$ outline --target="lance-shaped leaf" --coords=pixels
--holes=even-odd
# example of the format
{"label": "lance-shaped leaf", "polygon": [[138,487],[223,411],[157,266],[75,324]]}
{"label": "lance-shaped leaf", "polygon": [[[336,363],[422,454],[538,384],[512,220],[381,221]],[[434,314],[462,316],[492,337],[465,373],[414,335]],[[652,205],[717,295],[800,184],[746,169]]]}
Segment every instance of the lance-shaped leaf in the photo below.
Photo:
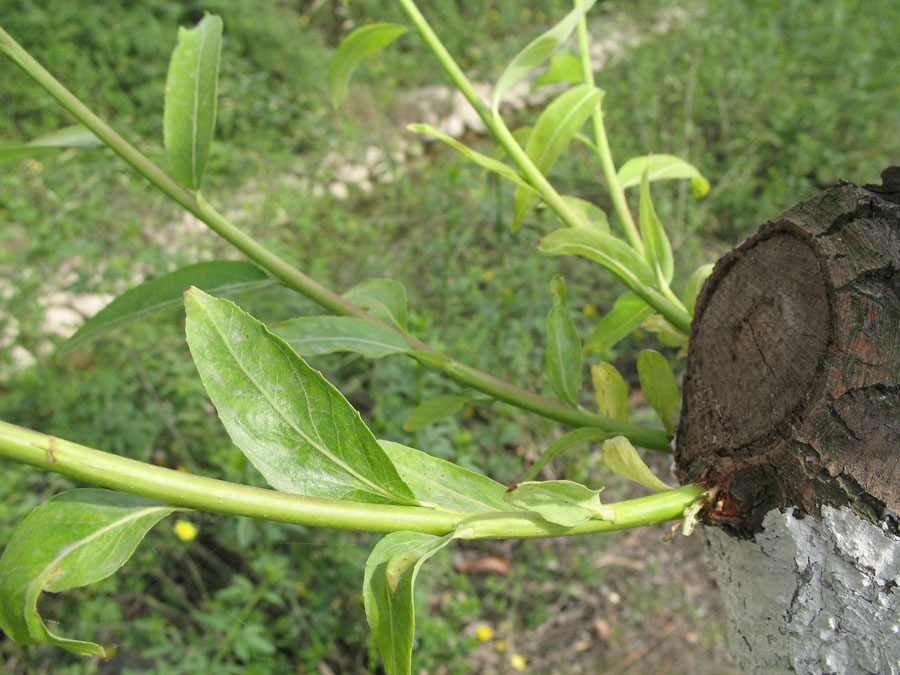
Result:
{"label": "lance-shaped leaf", "polygon": [[639,185],[645,171],[649,171],[649,181],[672,179],[690,178],[692,182],[692,190],[695,197],[699,198],[705,196],[710,190],[709,181],[701,174],[697,168],[685,161],[673,155],[659,154],[661,155],[640,156],[628,160],[618,171],[618,177],[623,188]]}
{"label": "lance-shaped leaf", "polygon": [[641,237],[645,245],[645,257],[650,267],[657,270],[657,276],[667,284],[671,282],[674,272],[674,261],[670,243],[659,218],[652,203],[649,184],[649,170],[644,171],[640,192],[639,215]]}
{"label": "lance-shaped leaf", "polygon": [[680,397],[676,380],[671,366],[666,358],[659,352],[652,350],[643,350],[639,355],[637,363],[638,372],[643,396],[659,415],[666,430],[670,433],[674,433],[675,428],[673,415],[680,402]]}
{"label": "lance-shaped leaf", "polygon": [[535,88],[547,84],[559,82],[566,82],[574,84],[582,83],[583,79],[581,60],[577,55],[570,51],[559,51],[552,56],[550,63],[546,71],[538,77],[533,86]]}
{"label": "lance-shaped leaf", "polygon": [[400,531],[389,534],[378,542],[367,560],[363,588],[363,599],[368,622],[384,665],[386,675],[410,675],[412,666],[412,653],[415,623],[414,584],[421,565],[450,542],[454,535],[450,534],[441,537],[420,533]]}
{"label": "lance-shaped leaf", "polygon": [[684,294],[684,303],[690,315],[693,316],[695,311],[696,301],[703,284],[713,271],[714,264],[710,263],[698,267],[690,276],[686,284]]}
{"label": "lance-shaped leaf", "polygon": [[494,87],[491,100],[492,109],[496,115],[503,97],[513,86],[546,61],[565,43],[574,31],[581,20],[594,4],[595,0],[585,0],[573,10],[556,25],[535,39],[516,55],[503,72]]}
{"label": "lance-shaped leaf", "polygon": [[219,16],[208,14],[192,29],[179,28],[178,43],[171,57],[166,83],[164,114],[164,142],[173,171],[178,180],[188,188],[199,190],[202,185],[215,128],[217,105],[217,90],[223,23]]}
{"label": "lance-shaped leaf", "polygon": [[588,201],[572,196],[564,195],[561,198],[576,215],[578,219],[586,228],[598,230],[609,234],[610,228],[607,215],[604,211],[594,204]]}
{"label": "lance-shaped leaf", "polygon": [[[563,93],[547,106],[538,119],[529,135],[525,150],[541,173],[546,174],[575,134],[585,123],[601,100],[603,95],[602,91],[586,83],[572,88]],[[531,191],[517,187],[514,199],[514,216],[513,229],[519,227],[524,217],[537,200]]]}
{"label": "lance-shaped leaf", "polygon": [[562,276],[556,274],[551,282],[551,289],[553,304],[547,316],[547,347],[545,372],[552,391],[556,397],[574,406],[578,405],[578,396],[582,383],[582,367],[583,361],[581,345],[577,330],[569,315],[569,310],[566,300],[566,286]]}
{"label": "lance-shaped leaf", "polygon": [[58,355],[63,355],[92,342],[107,333],[120,327],[138,322],[155,313],[182,306],[184,289],[189,286],[195,286],[207,292],[227,296],[232,296],[244,291],[256,290],[278,284],[255,264],[238,261],[212,261],[187,266],[145,282],[127,291],[113,300],[99,312],[83,324],[59,349]]}
{"label": "lance-shaped leaf", "polygon": [[0,143],[0,162],[63,148],[78,148],[99,147],[103,145],[102,141],[82,125],[74,125],[66,127],[36,138],[24,144]]}
{"label": "lance-shaped leaf", "polygon": [[603,489],[593,490],[576,482],[565,480],[533,481],[520,483],[510,487],[504,496],[505,500],[512,505],[525,510],[536,512],[547,521],[567,527],[572,527],[593,518],[611,519],[611,510],[600,503],[599,494]]}
{"label": "lance-shaped leaf", "polygon": [[403,331],[407,330],[408,299],[405,287],[401,282],[387,278],[375,278],[366,280],[357,284],[344,293],[344,297],[382,321]]}
{"label": "lance-shaped leaf", "polygon": [[625,437],[619,436],[605,441],[602,450],[603,462],[611,472],[644,486],[656,492],[666,491],[674,488],[655,476],[639,455],[631,443]]}
{"label": "lance-shaped leaf", "polygon": [[492,479],[426,453],[394,442],[379,440],[380,444],[394,463],[401,477],[410,487],[419,503],[438,506],[442,508],[466,512],[495,511],[506,511],[508,507],[503,499],[506,488]]}
{"label": "lance-shaped leaf", "polygon": [[654,274],[642,256],[624,241],[612,235],[600,231],[580,228],[568,228],[555,231],[542,238],[538,247],[539,251],[547,255],[577,255],[591,259],[604,265],[629,287],[642,286],[652,286],[654,282]]}
{"label": "lance-shaped leaf", "polygon": [[618,298],[610,311],[601,318],[584,347],[584,354],[604,354],[616,344],[634,331],[653,310],[644,300],[629,290]]}
{"label": "lance-shaped leaf", "polygon": [[428,124],[419,123],[407,125],[407,129],[413,132],[431,135],[457,150],[470,160],[489,170],[494,172],[516,183],[517,187],[537,194],[533,187],[513,168],[499,160],[474,150]]}
{"label": "lance-shaped leaf", "polygon": [[534,479],[542,469],[554,459],[571,448],[586,442],[607,440],[608,434],[603,429],[590,427],[582,427],[564,435],[549,445],[536,463],[530,468],[525,477],[526,482]]}
{"label": "lance-shaped leaf", "polygon": [[231,302],[210,296],[193,287],[185,292],[187,340],[201,379],[231,438],[275,489],[297,494],[367,502],[416,503],[412,493],[357,412],[321,374],[308,366],[285,342]]}
{"label": "lance-shaped leaf", "polygon": [[295,318],[269,325],[269,330],[286,341],[299,356],[306,357],[336,352],[355,352],[369,359],[379,359],[390,355],[411,352],[409,344],[395,330],[368,320],[355,317],[323,316],[296,317]]}
{"label": "lance-shaped leaf", "polygon": [[371,56],[392,43],[402,35],[408,32],[408,28],[402,25],[386,23],[377,23],[360,27],[348,35],[341,43],[331,60],[329,70],[332,93],[332,103],[336,108],[340,106],[346,98],[349,90],[349,82],[355,69],[364,58]]}
{"label": "lance-shaped leaf", "polygon": [[617,369],[610,363],[592,364],[591,369],[592,382],[594,387],[596,400],[600,414],[606,418],[627,422],[629,418],[628,409],[629,387]]}
{"label": "lance-shaped leaf", "polygon": [[110,576],[128,560],[147,532],[159,521],[178,509],[145,498],[99,489],[76,489],[56,495],[32,511],[16,530],[0,558],[0,627],[11,638],[21,644],[50,643],[80,654],[110,658],[113,651],[94,643],[58,636],[47,627],[38,613],[37,604],[41,592],[60,592],[94,583]]}

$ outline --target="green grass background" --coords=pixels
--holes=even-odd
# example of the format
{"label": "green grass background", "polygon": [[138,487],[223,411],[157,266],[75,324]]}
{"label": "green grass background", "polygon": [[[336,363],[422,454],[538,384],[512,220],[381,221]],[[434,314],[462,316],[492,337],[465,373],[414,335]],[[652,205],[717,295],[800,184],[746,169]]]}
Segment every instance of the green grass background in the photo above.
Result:
{"label": "green grass background", "polygon": [[[541,373],[550,277],[562,271],[583,338],[589,334],[592,309],[603,312],[619,292],[607,275],[585,261],[540,258],[533,249],[539,234],[553,226],[548,214],[532,213],[520,231],[510,232],[511,191],[441,146],[408,155],[395,181],[367,194],[351,186],[348,201],[313,194],[310,185],[331,180],[323,161],[332,153],[353,160],[374,145],[390,155],[406,138],[394,119],[404,92],[446,79],[413,35],[359,69],[346,109],[335,112],[328,103],[327,62],[343,33],[368,21],[404,21],[398,8],[389,2],[238,1],[1,2],[0,24],[112,125],[161,163],[163,83],[178,24],[193,24],[207,8],[225,18],[218,132],[210,163],[206,196],[242,226],[315,278],[338,290],[371,276],[390,276],[407,284],[414,334],[467,362],[538,391],[547,390]],[[653,195],[676,248],[678,290],[693,267],[714,259],[763,222],[840,179],[876,183],[881,169],[899,161],[900,5],[893,0],[761,0],[757,2],[635,0],[601,3],[591,16],[595,41],[625,29],[643,37],[622,50],[597,74],[616,161],[651,151],[680,154],[698,166],[714,185],[709,197],[695,201],[684,184],[656,184]],[[119,645],[119,657],[108,663],[88,661],[48,647],[22,647],[0,637],[1,673],[311,673],[378,672],[378,661],[366,628],[360,592],[364,561],[375,538],[196,513],[199,538],[183,544],[165,523],[152,532],[123,571],[101,584],[43,600],[42,610],[64,634]],[[511,672],[510,654],[526,656],[528,672],[729,672],[721,613],[695,538],[663,545],[663,528],[589,539],[467,544],[430,562],[421,575],[415,667],[424,673]],[[50,292],[112,293],[187,263],[233,254],[212,233],[176,226],[184,217],[106,150],[90,150],[0,164],[0,274],[5,280],[0,332],[16,322],[18,338],[0,350],[0,365],[9,366],[13,346],[46,351],[42,304]],[[44,354],[36,365],[0,379],[0,419],[146,461],[257,485],[262,480],[230,443],[206,398],[183,341],[183,316],[173,312],[111,336],[61,363]],[[453,384],[403,359],[369,363],[347,355],[313,362],[357,405],[378,436],[408,443],[509,483],[561,432],[558,426],[499,404],[458,416],[411,435],[400,430],[405,415],[423,400],[458,390]],[[431,1],[421,8],[474,79],[491,82],[520,47],[568,10],[568,2]],[[0,140],[21,141],[72,122],[67,115],[10,63],[0,61]],[[0,546],[31,508],[74,482],[4,461],[0,486]],[[609,207],[598,168],[582,148],[572,147],[550,175],[564,190]],[[267,321],[316,311],[312,304],[281,289],[244,297],[244,308]],[[603,482],[596,454],[583,452],[553,464],[558,477]],[[512,561],[506,576],[464,574],[453,566],[486,555]],[[657,343],[639,333],[608,355],[634,383],[634,349]],[[611,480],[606,493],[619,497],[637,494]],[[494,639],[478,642],[478,625],[493,627]],[[466,142],[490,152],[490,141],[470,135]],[[651,457],[657,471],[668,476],[668,460]],[[532,122],[539,111],[527,109],[515,122]],[[635,416],[654,424],[653,414],[638,408]],[[658,32],[660,17],[672,17],[670,29]]]}

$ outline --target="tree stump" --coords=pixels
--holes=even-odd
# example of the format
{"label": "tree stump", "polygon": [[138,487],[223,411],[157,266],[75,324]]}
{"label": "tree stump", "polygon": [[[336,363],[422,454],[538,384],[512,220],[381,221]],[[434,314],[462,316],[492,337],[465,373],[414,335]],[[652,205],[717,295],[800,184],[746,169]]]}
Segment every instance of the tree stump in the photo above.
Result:
{"label": "tree stump", "polygon": [[731,649],[745,672],[852,673],[900,673],[900,446],[900,166],[882,173],[883,186],[837,185],[770,221],[719,261],[698,298],[692,331],[675,459],[679,478],[719,488],[715,503],[707,515],[706,536],[728,613]]}

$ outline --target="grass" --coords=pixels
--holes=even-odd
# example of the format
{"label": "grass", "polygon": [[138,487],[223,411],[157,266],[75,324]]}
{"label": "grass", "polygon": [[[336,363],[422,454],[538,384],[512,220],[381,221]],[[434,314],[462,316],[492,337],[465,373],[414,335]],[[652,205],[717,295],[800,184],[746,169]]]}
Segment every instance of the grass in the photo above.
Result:
{"label": "grass", "polygon": [[[444,78],[413,37],[361,68],[347,110],[334,112],[327,103],[326,62],[341,33],[368,20],[401,20],[390,3],[217,3],[205,5],[226,21],[218,137],[210,163],[209,199],[304,270],[339,290],[370,276],[392,276],[407,284],[416,335],[479,367],[540,391],[549,277],[562,271],[583,337],[591,329],[585,306],[604,311],[618,291],[594,266],[576,260],[539,258],[533,251],[538,234],[551,225],[546,215],[532,214],[519,232],[509,232],[511,191],[440,146],[406,154],[395,181],[367,194],[351,186],[349,200],[314,194],[312,185],[333,180],[323,165],[330,153],[357,159],[372,145],[390,154],[409,141],[388,116],[403,91]],[[889,1],[690,3],[667,33],[651,33],[661,11],[683,6],[659,0],[601,4],[595,13],[594,36],[602,39],[608,26],[632,26],[645,39],[617,55],[598,75],[614,154],[619,161],[649,151],[683,154],[713,180],[713,193],[698,202],[678,183],[654,185],[656,207],[673,234],[682,282],[694,265],[713,259],[761,223],[838,179],[875,183],[882,168],[900,160],[895,130],[900,91],[891,76],[900,66],[900,7]],[[19,325],[16,340],[0,349],[0,365],[9,365],[13,345],[40,356],[39,364],[0,380],[0,418],[130,456],[256,485],[262,481],[230,443],[205,397],[183,342],[183,318],[175,312],[106,339],[62,364],[50,359],[42,306],[54,291],[117,293],[136,281],[197,260],[230,254],[223,244],[190,223],[103,150],[20,161],[0,166],[0,270],[5,322]],[[371,537],[195,514],[199,538],[181,543],[166,524],[154,531],[122,573],[99,585],[49,598],[45,610],[66,634],[120,643],[117,661],[95,665],[58,650],[0,642],[3,672],[241,672],[374,672],[378,669],[358,593]],[[511,673],[510,654],[522,653],[529,672],[727,672],[721,611],[696,538],[663,545],[663,527],[594,539],[469,544],[440,555],[421,574],[416,665],[428,672]],[[68,85],[148,152],[160,153],[163,80],[177,25],[198,19],[202,6],[158,1],[102,8],[61,2],[23,2],[4,13],[3,25]],[[335,355],[314,363],[350,397],[379,437],[405,442],[512,483],[562,429],[500,404],[477,408],[409,436],[400,430],[405,415],[423,400],[456,390],[455,385],[403,359],[373,363]],[[476,80],[491,80],[521,44],[561,14],[570,3],[547,0],[523,8],[520,3],[433,3],[423,9]],[[70,121],[9,64],[1,64],[0,133],[6,139],[25,139]],[[30,509],[71,482],[10,464],[0,485],[0,546]],[[568,192],[604,202],[601,179],[588,154],[578,147],[551,174]],[[246,310],[272,320],[318,311],[303,299],[275,290],[244,298]],[[603,482],[596,453],[585,452],[553,463],[554,476]],[[457,572],[458,564],[489,555],[510,561],[503,577]],[[635,382],[632,351],[650,340],[640,334],[608,356]],[[632,496],[630,489],[611,481],[605,494]],[[490,625],[495,637],[480,643],[475,628]],[[466,141],[489,152],[492,144],[471,135]],[[655,457],[655,469],[667,476],[667,458]]]}

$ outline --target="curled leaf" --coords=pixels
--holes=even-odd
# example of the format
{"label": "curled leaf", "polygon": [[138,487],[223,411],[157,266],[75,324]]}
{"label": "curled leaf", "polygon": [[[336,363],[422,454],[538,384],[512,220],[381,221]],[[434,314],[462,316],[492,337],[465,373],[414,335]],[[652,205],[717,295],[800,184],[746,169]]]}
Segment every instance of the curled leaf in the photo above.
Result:
{"label": "curled leaf", "polygon": [[619,436],[605,441],[602,450],[604,464],[615,474],[636,482],[656,492],[668,491],[674,489],[654,475],[638,454],[632,444],[625,437]]}
{"label": "curled leaf", "polygon": [[503,496],[506,501],[516,507],[535,512],[549,522],[568,527],[572,527],[595,517],[610,519],[610,511],[601,504],[598,494],[604,489],[593,490],[573,481],[563,480],[553,481],[528,481],[511,486]]}
{"label": "curled leaf", "polygon": [[377,23],[360,27],[344,38],[332,58],[330,63],[329,72],[332,89],[332,102],[335,108],[339,107],[346,98],[349,90],[349,82],[355,69],[363,59],[376,53],[393,42],[408,31],[407,27],[401,25],[386,23]]}
{"label": "curled leaf", "polygon": [[145,498],[99,489],[77,489],[55,495],[31,512],[16,530],[0,558],[0,627],[11,638],[21,644],[51,643],[83,655],[94,655],[109,659],[112,652],[98,644],[59,636],[48,628],[38,613],[38,599],[42,592],[60,592],[94,583],[110,576],[128,560],[148,531],[160,520],[178,509]]}
{"label": "curled leaf", "polygon": [[407,531],[399,531],[387,535],[376,544],[366,563],[363,591],[363,598],[367,619],[387,675],[410,675],[411,666],[415,622],[414,585],[418,572],[424,562],[447,545],[454,535],[449,534],[442,537]]}

